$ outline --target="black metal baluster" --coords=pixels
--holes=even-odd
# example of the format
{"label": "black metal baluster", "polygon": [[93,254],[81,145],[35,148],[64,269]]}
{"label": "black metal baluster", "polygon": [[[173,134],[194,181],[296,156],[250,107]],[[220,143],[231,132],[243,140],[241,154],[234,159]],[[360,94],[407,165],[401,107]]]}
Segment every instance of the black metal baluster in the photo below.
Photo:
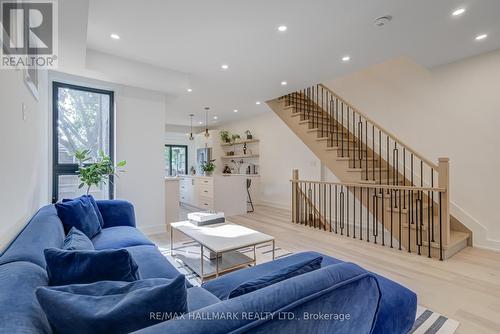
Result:
{"label": "black metal baluster", "polygon": [[[410,212],[411,208],[410,207],[410,203],[408,203],[408,207],[407,214],[406,213],[407,220],[408,238],[408,243],[407,241],[408,247],[408,252],[411,253],[411,231],[410,216]],[[409,192],[407,197],[405,194],[405,198],[408,198],[408,202],[410,201],[410,194]],[[406,191],[405,192],[406,194]]]}
{"label": "black metal baluster", "polygon": [[377,190],[378,189],[374,188],[374,192],[372,196],[373,204],[372,202],[373,208],[373,227],[372,225],[374,239],[374,243],[377,244],[378,230],[378,211],[377,194]]}
{"label": "black metal baluster", "polygon": [[[387,156],[386,160],[387,166],[387,177],[386,184],[389,185],[390,175],[390,152],[390,141],[389,136],[386,137],[387,147],[386,152]],[[388,188],[388,192],[389,194],[389,190]],[[392,207],[392,204],[391,205]]]}
{"label": "black metal baluster", "polygon": [[349,106],[347,105],[347,139],[347,156],[350,157],[350,139],[351,141],[350,132],[350,125],[349,118]]}
{"label": "black metal baluster", "polygon": [[316,228],[317,218],[316,216],[317,214],[316,195],[316,183],[314,183],[313,186],[313,218],[314,228]]}
{"label": "black metal baluster", "polygon": [[366,174],[366,181],[368,181],[368,158],[369,160],[368,153],[368,126],[366,118],[365,120],[365,146],[366,156],[365,160]]}
{"label": "black metal baluster", "polygon": [[323,184],[323,228],[326,232],[326,223],[327,211],[327,207],[326,202],[327,204],[327,199],[326,184]]}
{"label": "black metal baluster", "polygon": [[[403,147],[403,185],[406,186],[406,149],[407,148]],[[403,194],[403,204],[405,210],[406,208],[406,191],[404,191]]]}
{"label": "black metal baluster", "polygon": [[[380,129],[378,130],[379,136],[379,153],[378,157],[379,167],[379,183],[381,186],[382,182],[382,178],[381,180],[382,174],[382,160],[381,143],[381,131]],[[380,188],[381,192],[383,192],[382,188],[381,190]],[[373,167],[375,167],[374,165]]]}
{"label": "black metal baluster", "polygon": [[359,230],[360,240],[363,240],[362,232],[363,220],[362,216],[362,212],[363,204],[362,206],[363,196],[363,189],[364,188],[360,187],[360,206],[359,210],[360,216],[360,228]]}
{"label": "black metal baluster", "polygon": [[341,127],[340,131],[342,131],[341,134],[341,156],[344,157],[344,103],[342,100],[341,107]]}
{"label": "black metal baluster", "polygon": [[332,213],[331,215],[332,209],[332,184],[329,184],[329,202],[328,200],[329,206],[329,232],[332,232]]}
{"label": "black metal baluster", "polygon": [[369,225],[370,219],[370,213],[369,209],[370,205],[370,196],[369,192],[370,188],[367,188],[366,195],[366,208],[367,226],[367,231],[366,235],[367,239],[367,242],[370,242],[370,223]]}
{"label": "black metal baluster", "polygon": [[334,214],[335,220],[335,234],[339,233],[338,232],[338,223],[338,194],[337,185],[335,185],[335,216]]}
{"label": "black metal baluster", "polygon": [[355,110],[352,110],[352,121],[353,125],[352,134],[353,141],[352,146],[353,149],[352,154],[352,158],[353,168],[356,168],[356,161],[355,156],[356,156],[355,152],[356,142],[356,133],[355,128],[356,124],[355,117]]}
{"label": "black metal baluster", "polygon": [[362,168],[362,147],[363,129],[363,124],[361,118],[361,116],[359,116],[358,127],[358,159],[360,164],[360,168]]}
{"label": "black metal baluster", "polygon": [[347,224],[346,231],[347,232],[346,234],[348,238],[350,236],[349,231],[350,231],[349,224],[350,226],[349,217],[349,196],[350,192],[349,190],[349,186],[347,186],[346,199],[346,220]]}
{"label": "black metal baluster", "polygon": [[[435,242],[434,223],[434,191],[432,191],[431,194],[432,198],[431,199],[431,203],[432,221],[432,226],[431,224],[432,230],[431,241],[434,242]],[[431,188],[435,187],[434,186],[434,170],[435,169],[431,168]]]}
{"label": "black metal baluster", "polygon": [[385,216],[386,212],[384,206],[385,208],[385,203],[384,194],[385,192],[382,188],[380,192],[381,194],[381,199],[382,223],[382,245],[385,246]]}
{"label": "black metal baluster", "polygon": [[336,142],[335,146],[338,147],[339,145],[339,126],[338,109],[338,98],[336,98],[336,112],[335,110],[336,116],[336,123],[335,121],[336,128],[336,132],[335,130],[336,136]]}
{"label": "black metal baluster", "polygon": [[[375,144],[375,128],[373,124],[372,125],[372,173],[373,181],[375,181],[376,180],[375,175],[375,151],[376,153]],[[367,171],[368,173],[368,170]]]}
{"label": "black metal baluster", "polygon": [[353,237],[355,240],[356,236],[356,187],[353,187]]}
{"label": "black metal baluster", "polygon": [[345,186],[341,185],[340,200],[340,225],[341,235],[344,235],[344,187]]}

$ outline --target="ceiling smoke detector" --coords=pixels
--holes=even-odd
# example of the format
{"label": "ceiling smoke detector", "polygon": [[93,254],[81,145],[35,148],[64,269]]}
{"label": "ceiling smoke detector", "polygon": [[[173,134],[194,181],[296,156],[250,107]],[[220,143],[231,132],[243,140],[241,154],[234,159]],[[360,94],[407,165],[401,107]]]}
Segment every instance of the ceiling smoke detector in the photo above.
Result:
{"label": "ceiling smoke detector", "polygon": [[377,18],[374,22],[377,27],[382,27],[389,23],[392,19],[392,16],[388,15],[384,16]]}

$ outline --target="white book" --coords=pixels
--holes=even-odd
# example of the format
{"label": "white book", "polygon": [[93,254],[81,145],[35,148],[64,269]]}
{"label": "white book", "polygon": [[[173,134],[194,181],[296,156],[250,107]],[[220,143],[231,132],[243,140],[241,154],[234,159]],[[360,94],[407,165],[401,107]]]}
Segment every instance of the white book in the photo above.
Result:
{"label": "white book", "polygon": [[224,218],[224,212],[195,212],[191,213],[188,213],[188,216],[187,216],[190,221],[199,222],[204,222],[212,220]]}

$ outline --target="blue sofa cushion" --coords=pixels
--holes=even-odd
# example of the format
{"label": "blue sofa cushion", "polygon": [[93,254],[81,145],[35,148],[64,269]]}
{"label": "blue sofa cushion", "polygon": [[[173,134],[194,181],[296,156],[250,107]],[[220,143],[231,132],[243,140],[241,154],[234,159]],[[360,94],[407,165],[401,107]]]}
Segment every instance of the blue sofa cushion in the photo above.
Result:
{"label": "blue sofa cushion", "polygon": [[100,234],[98,234],[92,239],[95,249],[99,250],[104,249],[115,249],[128,247],[132,246],[143,245],[154,245],[144,234],[140,232],[137,228],[128,226],[116,226],[102,229]]}
{"label": "blue sofa cushion", "polygon": [[[105,226],[104,225],[104,221],[97,204],[93,196],[91,195],[82,195],[80,198],[85,196],[92,205],[95,211],[99,221],[101,227]],[[62,202],[66,202],[71,201],[74,199],[63,199]]]}
{"label": "blue sofa cushion", "polygon": [[49,280],[49,285],[86,284],[104,280],[117,281],[125,281],[129,282],[139,279],[138,271],[138,266],[127,250],[123,249],[115,250],[91,251],[70,251],[53,248],[49,248],[44,250],[47,266],[47,272]]}
{"label": "blue sofa cushion", "polygon": [[49,323],[35,296],[35,289],[40,286],[45,286],[48,282],[47,274],[40,266],[29,262],[12,262],[0,266],[0,333],[52,333]]}
{"label": "blue sofa cushion", "polygon": [[93,246],[92,242],[85,234],[74,227],[72,227],[65,239],[63,245],[63,250],[94,250],[94,246]]}
{"label": "blue sofa cushion", "polygon": [[62,222],[66,232],[70,231],[71,227],[75,227],[84,233],[90,240],[101,231],[101,226],[95,210],[89,198],[87,197],[81,197],[76,199],[55,204],[57,211],[57,213]]}
{"label": "blue sofa cushion", "polygon": [[129,226],[136,227],[134,207],[130,202],[122,200],[97,200],[96,202],[103,218],[104,222],[104,228],[116,226]]}
{"label": "blue sofa cushion", "polygon": [[[351,263],[339,263],[291,278],[259,290],[234,298],[223,301],[190,313],[181,318],[175,319],[138,331],[139,334],[160,333],[192,334],[255,333],[346,333],[367,334],[372,332],[378,310],[380,295],[377,282],[371,273]],[[306,313],[311,316],[318,315],[331,315],[332,319],[324,320],[304,319]],[[207,319],[207,315],[230,313],[231,317],[213,317]],[[332,317],[338,314],[338,320]]]}
{"label": "blue sofa cushion", "polygon": [[[203,284],[202,286],[220,299],[223,300],[228,298],[230,292],[240,285],[246,282],[269,274],[304,261],[313,260],[322,255],[316,252],[301,252],[277,259],[277,260],[264,263],[248,268],[235,271],[224,275],[218,278],[209,281]],[[337,260],[337,264],[343,261]]]}
{"label": "blue sofa cushion", "polygon": [[188,311],[190,312],[221,302],[218,298],[206,290],[200,287],[192,287],[187,290],[187,301]]}
{"label": "blue sofa cushion", "polygon": [[228,298],[232,298],[257,290],[295,276],[303,274],[321,268],[322,257],[319,256],[313,259],[301,261],[257,278],[255,279],[251,279],[241,284],[230,292]]}
{"label": "blue sofa cushion", "polygon": [[14,240],[6,249],[0,258],[0,264],[18,261],[24,261],[31,262],[45,268],[46,264],[43,252],[44,248],[52,247],[61,248],[65,235],[61,222],[53,205],[49,205],[42,208],[34,215],[26,226]]}
{"label": "blue sofa cushion", "polygon": [[[381,299],[375,327],[372,334],[401,333],[408,333],[412,327],[415,320],[417,304],[417,297],[415,293],[403,286],[389,279],[373,273],[374,276],[377,280],[381,293]],[[339,262],[339,260],[323,254],[322,268],[323,267]]]}
{"label": "blue sofa cushion", "polygon": [[185,282],[184,276],[179,275],[174,280],[162,279],[152,279],[137,281],[132,283],[104,281],[91,284],[54,287],[41,287],[36,290],[36,295],[52,326],[57,333],[91,334],[126,333],[156,324],[168,320],[173,316],[179,316],[187,312],[187,304]]}
{"label": "blue sofa cushion", "polygon": [[127,247],[126,249],[138,265],[141,278],[174,278],[180,273],[160,252],[156,246],[143,245],[139,246]]}

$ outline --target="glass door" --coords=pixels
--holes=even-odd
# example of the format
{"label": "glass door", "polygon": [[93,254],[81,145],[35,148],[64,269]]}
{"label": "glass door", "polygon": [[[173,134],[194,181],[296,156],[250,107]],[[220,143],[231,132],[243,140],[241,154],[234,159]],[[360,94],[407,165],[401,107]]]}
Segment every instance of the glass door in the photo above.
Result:
{"label": "glass door", "polygon": [[[53,87],[53,124],[52,128],[53,134],[53,182],[52,201],[56,203],[59,199],[77,197],[86,192],[84,188],[78,190],[79,182],[77,174],[78,165],[74,155],[77,150],[87,149],[91,151],[91,158],[97,159],[99,151],[103,151],[113,159],[113,144],[114,123],[113,119],[114,97],[113,91],[109,91],[54,82]],[[89,190],[96,199],[106,199],[113,198],[113,187],[108,184],[102,184]]]}
{"label": "glass door", "polygon": [[188,172],[187,168],[188,162],[188,147],[185,145],[165,145],[165,154],[164,152],[165,160],[165,166],[166,176],[176,176],[180,174],[187,174]]}

